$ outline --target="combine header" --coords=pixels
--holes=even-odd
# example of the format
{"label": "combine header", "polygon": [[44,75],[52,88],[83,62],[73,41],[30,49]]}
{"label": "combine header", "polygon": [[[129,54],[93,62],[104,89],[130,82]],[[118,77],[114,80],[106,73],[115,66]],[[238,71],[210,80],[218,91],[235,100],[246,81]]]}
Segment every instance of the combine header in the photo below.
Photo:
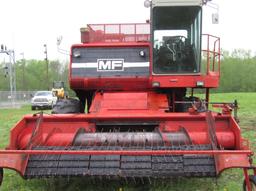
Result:
{"label": "combine header", "polygon": [[[55,109],[52,115],[40,113],[25,116],[11,131],[9,146],[0,152],[1,181],[3,176],[3,168],[13,169],[26,179],[43,177],[76,176],[108,178],[143,179],[162,179],[176,176],[191,177],[216,177],[224,170],[230,168],[242,168],[245,176],[244,189],[250,191],[255,187],[256,168],[252,163],[252,152],[247,141],[243,139],[236,118],[232,116],[232,111],[237,109],[237,103],[210,103],[209,89],[218,87],[220,74],[220,39],[214,36],[201,34],[202,25],[202,7],[206,2],[199,0],[152,0],[149,4],[151,11],[151,21],[143,24],[103,24],[89,25],[81,30],[81,44],[76,44],[71,47],[71,52],[69,73],[70,87],[75,91],[80,102],[67,98],[57,100],[64,108]],[[205,90],[205,98],[201,99],[192,95],[195,89]],[[221,108],[222,112],[213,112],[208,109],[211,104],[215,107]],[[208,47],[203,50],[201,42],[204,37]],[[201,60],[202,52],[207,61],[204,67]],[[250,176],[249,169],[253,172]]]}

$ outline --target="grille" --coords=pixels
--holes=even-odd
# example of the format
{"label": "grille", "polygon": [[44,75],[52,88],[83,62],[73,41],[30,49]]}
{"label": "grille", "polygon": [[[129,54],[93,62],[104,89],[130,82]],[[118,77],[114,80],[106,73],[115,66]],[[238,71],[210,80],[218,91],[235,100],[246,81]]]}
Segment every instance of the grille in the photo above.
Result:
{"label": "grille", "polygon": [[48,102],[47,98],[37,98],[33,100],[35,101],[33,102]]}

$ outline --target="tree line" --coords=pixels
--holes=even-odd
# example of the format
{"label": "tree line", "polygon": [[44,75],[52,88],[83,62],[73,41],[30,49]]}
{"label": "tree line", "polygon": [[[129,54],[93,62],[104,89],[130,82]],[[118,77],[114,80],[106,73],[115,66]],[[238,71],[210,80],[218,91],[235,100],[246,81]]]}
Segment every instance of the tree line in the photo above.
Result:
{"label": "tree line", "polygon": [[[18,91],[45,90],[50,89],[51,91],[53,81],[64,81],[65,85],[68,86],[68,63],[62,63],[58,60],[48,61],[48,75],[47,72],[47,64],[45,60],[19,60],[15,63],[16,85],[16,90]],[[10,89],[9,80],[10,76],[9,67],[8,69],[9,63],[1,63],[0,66],[1,70],[0,71],[0,91],[7,91]]]}
{"label": "tree line", "polygon": [[221,73],[220,84],[219,88],[214,91],[217,92],[256,92],[256,56],[251,56],[251,51],[242,50],[241,48],[230,53],[227,51],[222,51],[223,55],[223,59],[221,61]]}
{"label": "tree line", "polygon": [[[256,57],[251,56],[251,52],[249,51],[239,49],[232,52],[222,51],[221,68],[221,72],[220,87],[213,92],[256,92]],[[20,60],[15,63],[16,75],[16,87],[17,91],[42,90],[51,89],[53,81],[64,81],[67,90],[68,88],[68,62],[62,63],[57,60],[49,61],[48,66],[48,76],[47,73],[47,66],[45,60]],[[6,63],[0,63],[0,91],[8,91],[10,87],[9,77],[7,65]]]}

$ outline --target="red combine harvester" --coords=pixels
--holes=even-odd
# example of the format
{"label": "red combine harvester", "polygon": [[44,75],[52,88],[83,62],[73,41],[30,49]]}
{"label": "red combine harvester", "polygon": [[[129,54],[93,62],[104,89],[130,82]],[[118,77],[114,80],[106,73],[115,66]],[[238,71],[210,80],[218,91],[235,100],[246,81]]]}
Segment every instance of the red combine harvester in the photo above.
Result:
{"label": "red combine harvester", "polygon": [[[25,116],[11,131],[9,146],[0,152],[1,182],[3,175],[3,168],[13,169],[26,179],[42,177],[74,176],[135,179],[164,178],[180,176],[187,177],[217,177],[224,169],[235,168],[242,168],[244,172],[244,190],[255,190],[256,178],[256,169],[252,162],[253,153],[250,149],[248,142],[241,137],[241,132],[236,120],[232,115],[232,109],[236,113],[237,103],[209,103],[209,89],[218,87],[220,74],[220,38],[210,35],[201,35],[202,13],[202,6],[207,2],[200,0],[152,0],[149,4],[151,11],[151,21],[144,24],[103,24],[89,25],[81,30],[81,44],[76,44],[71,47],[69,74],[70,87],[76,92],[79,101],[72,99],[60,99],[52,115],[40,113]],[[201,99],[192,95],[195,89],[205,90],[205,98]],[[211,106],[221,108],[222,112],[214,112],[207,109]],[[206,39],[207,44],[206,49],[202,49],[202,38]],[[201,58],[201,51],[207,61],[204,68]]]}

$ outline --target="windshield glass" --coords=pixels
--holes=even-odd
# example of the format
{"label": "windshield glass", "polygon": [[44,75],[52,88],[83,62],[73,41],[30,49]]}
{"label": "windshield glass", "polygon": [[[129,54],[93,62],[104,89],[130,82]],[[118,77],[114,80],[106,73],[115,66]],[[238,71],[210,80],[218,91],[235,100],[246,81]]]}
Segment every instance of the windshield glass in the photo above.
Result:
{"label": "windshield glass", "polygon": [[154,31],[154,48],[156,48],[162,46],[164,42],[166,37],[175,36],[180,36],[185,38],[183,39],[187,38],[188,34],[187,35],[188,31],[186,30],[158,30]]}
{"label": "windshield glass", "polygon": [[201,56],[201,7],[187,7],[154,7],[153,12],[153,37],[154,41],[153,48],[153,72],[156,74],[165,74],[188,73],[195,73],[199,72]]}
{"label": "windshield glass", "polygon": [[43,91],[45,92],[38,92],[34,95],[37,96],[52,96],[52,92],[48,91]]}

